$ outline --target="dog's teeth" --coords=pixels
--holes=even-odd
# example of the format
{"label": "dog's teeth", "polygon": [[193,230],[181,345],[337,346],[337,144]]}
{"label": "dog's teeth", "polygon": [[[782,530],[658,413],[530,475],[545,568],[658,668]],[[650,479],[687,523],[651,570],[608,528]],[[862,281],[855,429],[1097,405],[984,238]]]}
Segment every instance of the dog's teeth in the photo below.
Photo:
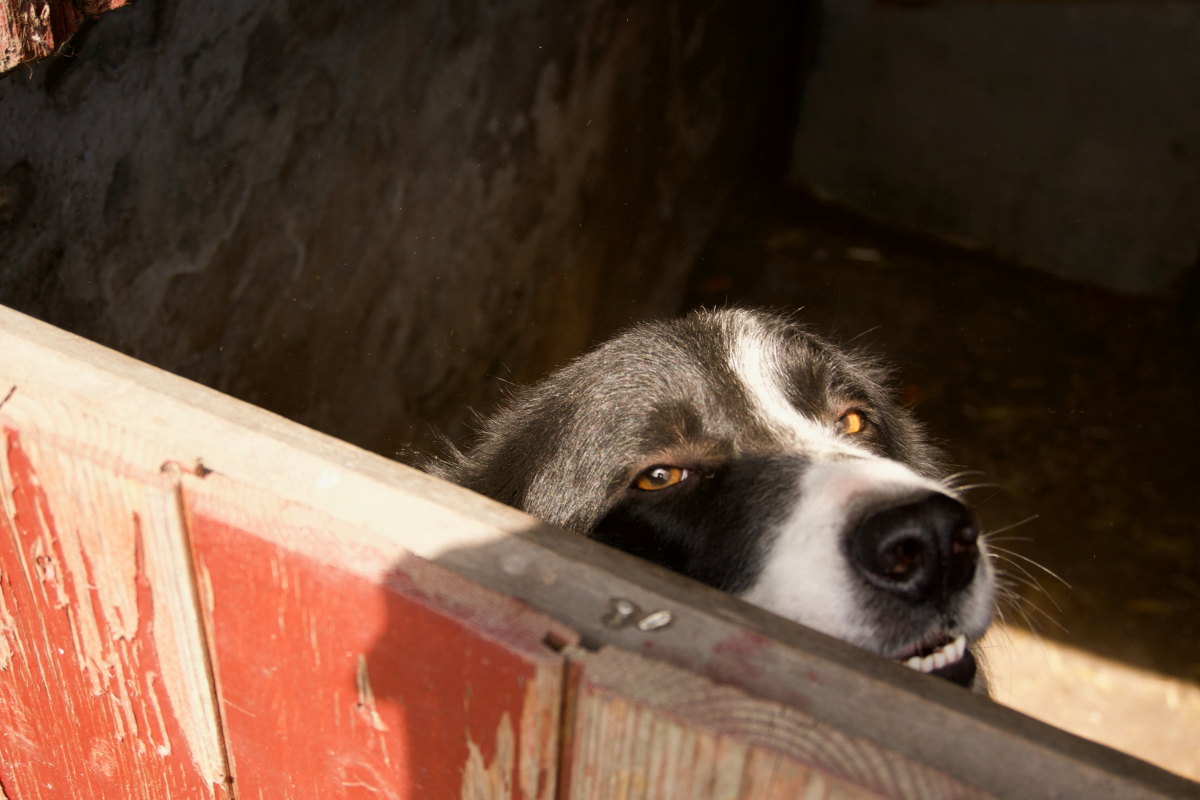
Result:
{"label": "dog's teeth", "polygon": [[966,648],[966,640],[965,635],[960,635],[955,640],[944,645],[932,653],[923,657],[914,655],[903,662],[907,667],[921,672],[928,673],[959,661],[964,655]]}

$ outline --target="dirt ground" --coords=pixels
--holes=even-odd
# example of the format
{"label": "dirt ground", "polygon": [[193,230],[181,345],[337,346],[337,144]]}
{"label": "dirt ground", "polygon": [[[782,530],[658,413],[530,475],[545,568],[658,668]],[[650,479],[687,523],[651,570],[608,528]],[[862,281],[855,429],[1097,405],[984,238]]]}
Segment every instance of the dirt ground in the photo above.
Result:
{"label": "dirt ground", "polygon": [[[958,470],[973,470],[971,499],[999,553],[1012,595],[1001,611],[1007,625],[1035,631],[1045,642],[1129,666],[1138,674],[1159,675],[1185,688],[1200,682],[1200,413],[1200,342],[1194,297],[1183,287],[1176,298],[1131,297],[1060,279],[958,248],[890,231],[797,194],[743,196],[708,249],[693,276],[686,307],[740,303],[792,310],[814,330],[842,342],[884,353],[895,362],[900,390]],[[1200,742],[1199,708],[1189,716],[1164,720],[1169,726],[1195,725],[1195,741]]]}

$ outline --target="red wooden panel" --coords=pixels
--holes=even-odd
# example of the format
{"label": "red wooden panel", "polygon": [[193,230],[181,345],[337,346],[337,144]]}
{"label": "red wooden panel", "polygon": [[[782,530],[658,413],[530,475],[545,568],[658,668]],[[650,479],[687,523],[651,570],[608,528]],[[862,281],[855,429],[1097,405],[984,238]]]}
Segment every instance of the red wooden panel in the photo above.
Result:
{"label": "red wooden panel", "polygon": [[217,475],[185,479],[190,526],[210,616],[210,637],[224,725],[238,795],[245,798],[552,798],[555,791],[563,659],[542,641],[574,642],[575,634],[513,599],[498,595],[425,561],[364,545],[364,532],[279,500],[242,489]]}
{"label": "red wooden panel", "polygon": [[181,721],[180,659],[162,636],[174,626],[163,597],[153,590],[146,559],[153,527],[163,524],[162,509],[178,508],[176,488],[163,474],[130,474],[113,460],[83,456],[79,445],[57,446],[40,437],[3,428],[4,451],[0,466],[0,796],[13,800],[41,798],[191,798],[226,797],[214,722],[206,751],[202,730]]}

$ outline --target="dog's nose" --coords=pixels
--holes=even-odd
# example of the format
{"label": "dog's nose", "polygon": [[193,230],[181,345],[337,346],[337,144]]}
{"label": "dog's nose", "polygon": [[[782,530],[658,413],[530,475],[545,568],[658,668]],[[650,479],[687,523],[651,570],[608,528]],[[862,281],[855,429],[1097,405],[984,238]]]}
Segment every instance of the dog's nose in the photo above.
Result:
{"label": "dog's nose", "polygon": [[852,560],[863,577],[875,586],[915,602],[936,602],[944,600],[966,587],[972,581],[979,558],[979,526],[973,513],[962,503],[944,494],[934,493],[920,501],[880,510],[864,518],[857,527],[849,544]]}

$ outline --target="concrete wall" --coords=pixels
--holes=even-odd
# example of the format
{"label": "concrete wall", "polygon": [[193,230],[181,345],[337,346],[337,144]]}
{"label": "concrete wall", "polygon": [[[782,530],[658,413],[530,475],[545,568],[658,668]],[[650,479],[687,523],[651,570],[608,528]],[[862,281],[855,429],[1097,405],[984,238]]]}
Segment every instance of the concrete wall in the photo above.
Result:
{"label": "concrete wall", "polygon": [[795,144],[792,178],[837,202],[897,226],[948,238],[1063,275],[1130,292],[1167,292],[1200,257],[1200,5],[1188,2],[950,2],[919,7],[887,5],[871,0],[824,0],[822,31]]}
{"label": "concrete wall", "polygon": [[646,4],[533,0],[423,2],[295,0],[146,0],[103,16],[76,36],[74,56],[19,69],[0,79],[0,302],[324,430],[389,454],[437,428],[459,436],[471,420],[467,407],[490,403],[500,379],[529,379],[637,316],[673,311],[680,287],[745,161],[764,100],[760,87],[782,53],[791,3],[750,7],[722,0]]}

